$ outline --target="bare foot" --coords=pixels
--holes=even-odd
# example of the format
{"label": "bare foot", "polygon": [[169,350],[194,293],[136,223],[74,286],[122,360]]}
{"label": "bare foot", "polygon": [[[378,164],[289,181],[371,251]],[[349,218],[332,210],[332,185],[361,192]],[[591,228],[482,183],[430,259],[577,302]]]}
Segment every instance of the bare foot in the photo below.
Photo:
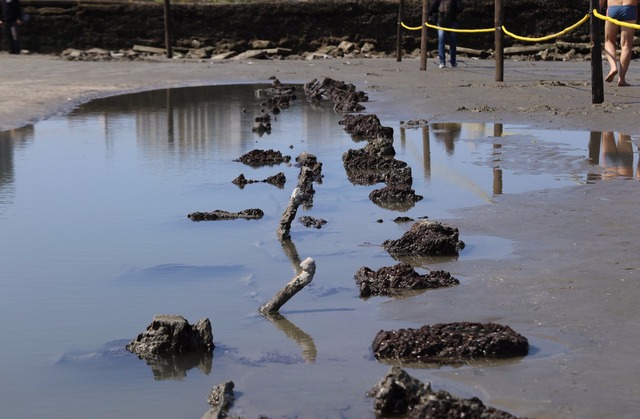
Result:
{"label": "bare foot", "polygon": [[623,87],[630,86],[630,84],[625,81],[619,81],[618,84],[619,87]]}
{"label": "bare foot", "polygon": [[611,70],[609,74],[608,74],[604,80],[607,82],[609,82],[613,81],[614,77],[617,75],[618,71],[616,70]]}

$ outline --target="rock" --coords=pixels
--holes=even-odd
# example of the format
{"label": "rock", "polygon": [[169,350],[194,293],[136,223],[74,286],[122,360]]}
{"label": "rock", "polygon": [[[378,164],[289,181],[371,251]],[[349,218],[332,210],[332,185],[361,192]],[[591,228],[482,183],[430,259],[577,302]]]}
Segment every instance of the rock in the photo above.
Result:
{"label": "rock", "polygon": [[251,48],[255,50],[271,48],[273,45],[271,41],[267,40],[255,40],[251,42]]}
{"label": "rock", "polygon": [[433,289],[438,288],[447,287],[459,284],[459,280],[451,276],[450,273],[443,271],[433,271],[425,275],[421,275],[414,270],[409,264],[401,263],[390,267],[382,267],[378,271],[374,271],[367,267],[361,267],[356,273],[354,277],[360,290],[360,297],[365,298],[377,295],[396,295],[409,290]]}
{"label": "rock", "polygon": [[425,384],[411,376],[399,367],[392,367],[385,377],[366,394],[374,399],[374,410],[377,417],[435,418],[467,418],[490,419],[510,419],[516,417],[507,412],[485,406],[480,399],[474,397],[470,399],[464,399],[456,397],[445,391],[433,392],[430,383]]}
{"label": "rock", "polygon": [[360,49],[362,53],[370,53],[375,52],[376,49],[374,44],[370,42],[365,42]]}
{"label": "rock", "polygon": [[126,349],[133,353],[143,357],[146,355],[181,354],[193,352],[211,352],[214,348],[212,330],[210,321],[206,318],[199,321],[195,325],[190,325],[185,318],[179,315],[156,315],[146,331],[138,335],[138,337],[126,345]]}
{"label": "rock", "polygon": [[353,52],[356,48],[357,47],[355,43],[351,42],[345,40],[340,43],[337,48],[343,52],[345,53],[349,53]]}
{"label": "rock", "polygon": [[401,256],[422,256],[445,255],[452,255],[457,256],[459,251],[463,249],[465,245],[463,241],[459,240],[459,229],[436,222],[426,221],[415,222],[410,230],[403,235],[400,239],[394,240],[387,240],[382,243],[382,247],[392,255]]}
{"label": "rock", "polygon": [[483,358],[505,358],[525,356],[528,354],[528,339],[514,331],[510,327],[492,323],[482,323],[460,322],[426,325],[418,329],[401,329],[393,331],[379,331],[373,341],[373,352],[377,359],[399,360],[403,362],[434,363],[439,364],[458,363]]}

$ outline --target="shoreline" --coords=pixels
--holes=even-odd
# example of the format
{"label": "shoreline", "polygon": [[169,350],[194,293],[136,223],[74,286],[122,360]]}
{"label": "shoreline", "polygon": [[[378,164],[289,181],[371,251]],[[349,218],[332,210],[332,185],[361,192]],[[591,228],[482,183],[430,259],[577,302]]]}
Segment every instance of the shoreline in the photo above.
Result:
{"label": "shoreline", "polygon": [[610,83],[605,85],[605,100],[603,104],[591,104],[590,62],[573,62],[505,61],[504,82],[495,82],[494,62],[490,60],[463,59],[456,69],[439,69],[430,59],[426,71],[419,71],[419,59],[349,59],[257,61],[174,60],[85,62],[65,61],[56,56],[0,54],[5,76],[0,82],[0,129],[6,130],[64,113],[81,103],[100,97],[137,91],[225,83],[267,82],[273,75],[285,83],[303,83],[326,77],[351,83],[369,95],[370,101],[365,104],[366,112],[400,120],[425,119],[430,122],[487,122],[526,125],[546,129],[624,132],[631,135],[640,134],[640,128],[637,122],[640,112],[635,108],[640,101],[640,85],[632,62],[630,73],[630,87],[618,87]]}

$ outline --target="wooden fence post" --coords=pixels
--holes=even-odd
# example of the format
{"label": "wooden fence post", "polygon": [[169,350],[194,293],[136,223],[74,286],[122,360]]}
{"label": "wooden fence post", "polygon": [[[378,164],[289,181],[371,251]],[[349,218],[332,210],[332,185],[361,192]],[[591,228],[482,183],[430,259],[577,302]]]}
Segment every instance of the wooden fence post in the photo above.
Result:
{"label": "wooden fence post", "polygon": [[604,93],[602,63],[602,52],[600,32],[601,32],[601,27],[600,20],[593,14],[593,10],[599,8],[599,0],[590,0],[591,9],[590,12],[591,16],[590,20],[591,42],[591,55],[592,85],[592,104],[599,104],[604,102]]}
{"label": "wooden fence post", "polygon": [[422,9],[421,32],[421,46],[420,50],[421,62],[420,71],[426,71],[427,65],[427,27],[424,25],[428,18],[427,14],[428,12],[428,0],[422,0]]}
{"label": "wooden fence post", "polygon": [[403,18],[403,12],[404,0],[399,0],[398,20],[397,25],[397,37],[396,54],[396,58],[397,62],[401,62],[402,58],[402,25],[401,25]]}
{"label": "wooden fence post", "polygon": [[504,81],[504,47],[503,40],[504,38],[502,29],[504,12],[502,4],[502,0],[495,0],[494,23],[495,21],[495,39],[494,43],[495,55],[495,81],[500,82]]}
{"label": "wooden fence post", "polygon": [[171,47],[172,39],[172,31],[170,5],[170,0],[164,0],[164,22],[165,42],[166,54],[167,58],[172,58],[172,45]]}

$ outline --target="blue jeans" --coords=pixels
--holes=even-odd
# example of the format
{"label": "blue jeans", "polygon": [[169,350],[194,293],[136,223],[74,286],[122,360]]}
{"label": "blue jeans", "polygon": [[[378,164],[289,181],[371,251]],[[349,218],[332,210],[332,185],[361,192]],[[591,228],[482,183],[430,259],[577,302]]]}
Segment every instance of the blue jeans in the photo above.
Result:
{"label": "blue jeans", "polygon": [[[456,32],[446,31],[442,30],[438,30],[438,52],[440,64],[446,64],[445,47],[445,43],[449,43],[450,57],[450,62],[453,67],[457,65],[456,57],[457,53],[457,36]],[[457,28],[458,26],[457,22],[452,22],[446,27],[453,28]]]}

